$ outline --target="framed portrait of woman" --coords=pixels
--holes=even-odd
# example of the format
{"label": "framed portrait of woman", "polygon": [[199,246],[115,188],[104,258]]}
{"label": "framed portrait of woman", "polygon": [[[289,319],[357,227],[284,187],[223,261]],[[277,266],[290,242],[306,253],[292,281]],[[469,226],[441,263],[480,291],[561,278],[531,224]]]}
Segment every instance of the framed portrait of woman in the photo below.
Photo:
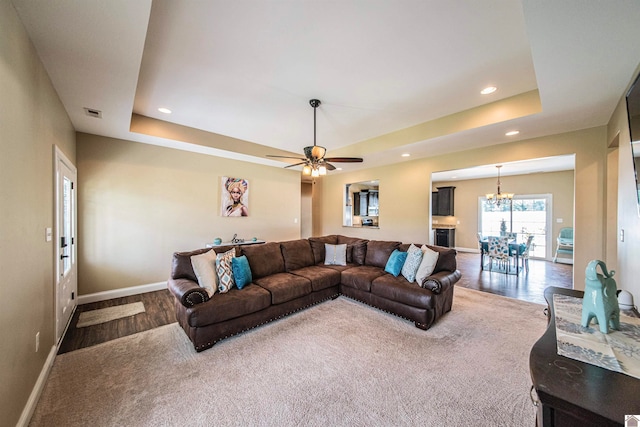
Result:
{"label": "framed portrait of woman", "polygon": [[247,180],[240,178],[226,177],[222,177],[221,182],[222,186],[221,191],[221,216],[234,217],[248,216],[249,185]]}

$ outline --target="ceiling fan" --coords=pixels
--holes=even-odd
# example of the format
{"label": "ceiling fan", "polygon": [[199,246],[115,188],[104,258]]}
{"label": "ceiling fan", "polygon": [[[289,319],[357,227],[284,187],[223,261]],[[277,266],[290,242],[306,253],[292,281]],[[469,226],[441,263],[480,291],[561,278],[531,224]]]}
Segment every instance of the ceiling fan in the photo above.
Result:
{"label": "ceiling fan", "polygon": [[314,177],[322,175],[326,175],[327,171],[337,169],[330,162],[358,163],[363,161],[363,158],[349,157],[335,157],[325,158],[326,148],[316,144],[316,109],[322,102],[314,98],[309,101],[314,110],[314,137],[313,146],[308,146],[303,148],[305,158],[273,155],[267,155],[267,157],[292,159],[301,160],[301,162],[286,166],[288,168],[303,165],[303,175],[310,175]]}

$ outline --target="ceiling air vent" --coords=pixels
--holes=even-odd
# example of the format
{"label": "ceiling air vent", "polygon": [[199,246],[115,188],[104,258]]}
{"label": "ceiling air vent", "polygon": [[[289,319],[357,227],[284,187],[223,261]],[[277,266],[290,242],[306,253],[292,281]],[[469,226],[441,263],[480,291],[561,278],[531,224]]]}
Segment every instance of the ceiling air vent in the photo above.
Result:
{"label": "ceiling air vent", "polygon": [[91,117],[98,118],[102,119],[102,111],[95,109],[84,107],[85,114]]}

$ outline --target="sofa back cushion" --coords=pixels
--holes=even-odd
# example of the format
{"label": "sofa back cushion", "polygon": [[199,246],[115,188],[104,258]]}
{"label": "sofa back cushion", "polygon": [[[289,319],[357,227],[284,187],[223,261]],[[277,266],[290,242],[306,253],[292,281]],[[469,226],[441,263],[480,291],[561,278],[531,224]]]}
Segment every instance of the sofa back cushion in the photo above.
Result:
{"label": "sofa back cushion", "polygon": [[[447,271],[454,272],[457,268],[457,261],[456,259],[457,251],[454,249],[446,247],[431,245],[425,245],[430,249],[439,253],[438,259],[432,274],[442,271]],[[406,251],[411,244],[402,243],[399,248],[402,251]],[[415,243],[415,246],[421,247],[423,245]]]}
{"label": "sofa back cushion", "polygon": [[368,240],[338,235],[337,238],[337,244],[347,244],[346,259],[347,263],[352,263],[362,265],[365,263],[367,244]]}
{"label": "sofa back cushion", "polygon": [[[198,281],[191,262],[191,256],[205,253],[211,250],[211,248],[205,248],[192,251],[184,252],[178,252],[174,253],[172,258],[171,279],[186,279],[194,281]],[[238,251],[236,246],[218,246],[212,249],[217,253],[223,253],[235,247],[236,249],[236,255],[238,255]]]}
{"label": "sofa back cushion", "polygon": [[252,274],[254,280],[277,273],[285,272],[285,265],[281,250],[280,243],[276,242],[270,242],[264,244],[250,245],[242,246],[241,250],[242,254],[246,256],[248,260]]}
{"label": "sofa back cushion", "polygon": [[365,265],[375,266],[384,269],[390,256],[393,251],[399,248],[401,242],[387,241],[376,241],[372,240],[367,242]]}
{"label": "sofa back cushion", "polygon": [[280,243],[286,271],[290,271],[317,264],[316,263],[310,242],[306,239],[300,239],[298,240],[288,241]]}
{"label": "sofa back cushion", "polygon": [[325,259],[325,243],[334,245],[337,244],[337,239],[338,239],[336,235],[327,235],[329,236],[316,237],[312,237],[308,239],[311,246],[314,258],[314,264],[324,263]]}
{"label": "sofa back cushion", "polygon": [[457,252],[455,249],[444,247],[439,246],[425,245],[429,248],[435,251],[439,252],[438,260],[434,269],[433,274],[442,271],[447,271],[454,272],[457,268],[457,262],[456,258]]}

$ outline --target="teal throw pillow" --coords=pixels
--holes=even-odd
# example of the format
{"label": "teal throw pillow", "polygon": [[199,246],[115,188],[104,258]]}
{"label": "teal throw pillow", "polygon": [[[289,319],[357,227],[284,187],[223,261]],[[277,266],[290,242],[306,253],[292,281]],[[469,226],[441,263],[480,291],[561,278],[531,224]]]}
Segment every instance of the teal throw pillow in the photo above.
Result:
{"label": "teal throw pillow", "polygon": [[252,275],[248,261],[247,257],[243,255],[242,256],[233,258],[231,259],[232,263],[232,268],[235,284],[238,289],[242,289],[246,285],[252,282]]}
{"label": "teal throw pillow", "polygon": [[407,257],[407,252],[403,252],[396,249],[392,253],[385,267],[385,271],[395,276],[396,277],[400,274]]}

